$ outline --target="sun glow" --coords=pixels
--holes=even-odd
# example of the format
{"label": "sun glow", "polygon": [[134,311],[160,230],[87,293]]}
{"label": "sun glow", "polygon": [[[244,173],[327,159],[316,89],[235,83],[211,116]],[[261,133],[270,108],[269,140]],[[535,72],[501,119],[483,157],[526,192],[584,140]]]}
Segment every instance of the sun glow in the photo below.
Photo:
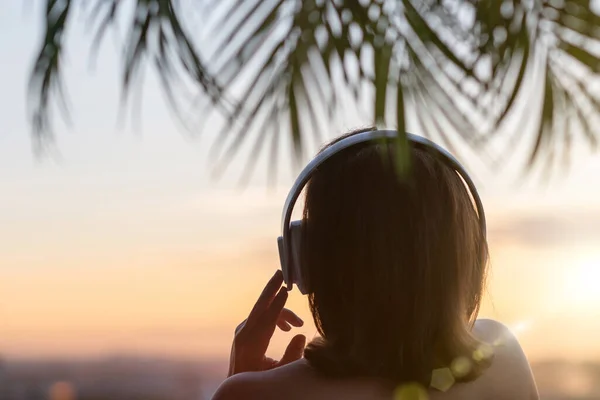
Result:
{"label": "sun glow", "polygon": [[600,260],[586,260],[577,266],[577,268],[567,273],[565,284],[565,293],[564,297],[568,304],[580,310],[585,311],[595,310],[600,314]]}
{"label": "sun glow", "polygon": [[525,320],[518,322],[510,326],[510,331],[511,329],[512,333],[518,336],[524,333],[530,329],[532,325],[532,321],[530,320]]}

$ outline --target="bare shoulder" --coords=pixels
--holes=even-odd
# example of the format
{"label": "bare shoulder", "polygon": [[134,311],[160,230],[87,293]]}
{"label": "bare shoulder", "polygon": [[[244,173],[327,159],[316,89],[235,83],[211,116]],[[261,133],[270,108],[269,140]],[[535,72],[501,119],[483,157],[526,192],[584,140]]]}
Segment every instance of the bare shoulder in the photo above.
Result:
{"label": "bare shoulder", "polygon": [[[270,400],[285,398],[289,400],[310,398],[315,399],[345,398],[378,399],[390,398],[381,394],[383,389],[371,382],[354,380],[341,382],[333,382],[319,378],[305,360],[301,359],[288,365],[264,372],[246,373],[238,374],[224,381],[214,396],[212,400],[253,399]],[[463,384],[446,393],[432,393],[431,399],[466,399],[470,398],[502,400],[538,400],[539,397],[529,363],[517,339],[506,326],[499,322],[488,319],[477,320],[473,330],[474,335],[483,342],[488,344],[493,351],[494,357],[492,364],[477,380]]]}
{"label": "bare shoulder", "polygon": [[500,340],[504,337],[514,337],[509,328],[505,325],[498,321],[491,319],[477,319],[473,331],[473,333],[481,340],[490,343],[494,341]]}
{"label": "bare shoulder", "polygon": [[240,373],[228,378],[222,383],[211,400],[221,400],[244,399],[252,400],[257,399],[265,400],[285,398],[290,390],[297,394],[299,389],[302,389],[303,383],[310,372],[307,368],[302,359],[282,367],[267,371]]}
{"label": "bare shoulder", "polygon": [[267,390],[276,390],[264,372],[247,372],[237,374],[226,379],[219,387],[217,391],[212,398],[212,400],[224,400],[247,399],[249,400],[269,398]]}
{"label": "bare shoulder", "polygon": [[489,319],[481,319],[476,322],[473,332],[478,339],[485,343],[489,344],[494,356],[493,363],[483,376],[491,390],[501,398],[517,398],[527,400],[539,399],[533,375],[527,358],[518,340],[508,327],[497,321]]}
{"label": "bare shoulder", "polygon": [[223,381],[212,398],[212,400],[229,400],[241,398],[252,398],[252,393],[255,389],[256,383],[252,373],[242,373],[230,377]]}

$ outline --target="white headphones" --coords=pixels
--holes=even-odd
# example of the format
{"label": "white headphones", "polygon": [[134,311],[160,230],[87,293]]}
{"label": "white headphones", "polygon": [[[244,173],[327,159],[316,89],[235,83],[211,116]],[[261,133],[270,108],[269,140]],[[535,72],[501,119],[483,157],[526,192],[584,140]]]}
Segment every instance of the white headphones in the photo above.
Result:
{"label": "white headphones", "polygon": [[[290,291],[295,283],[301,293],[306,295],[309,291],[306,284],[302,279],[300,258],[302,221],[291,221],[291,217],[294,206],[303,189],[316,169],[334,155],[345,149],[358,144],[384,139],[390,140],[397,139],[398,131],[388,130],[376,130],[355,134],[347,137],[326,148],[313,159],[302,171],[294,183],[285,201],[282,216],[282,235],[277,240],[284,281]],[[407,133],[408,142],[414,147],[427,152],[437,157],[456,172],[465,182],[473,198],[478,216],[481,231],[486,235],[486,223],[483,205],[473,182],[461,164],[447,151],[433,142],[425,138]]]}

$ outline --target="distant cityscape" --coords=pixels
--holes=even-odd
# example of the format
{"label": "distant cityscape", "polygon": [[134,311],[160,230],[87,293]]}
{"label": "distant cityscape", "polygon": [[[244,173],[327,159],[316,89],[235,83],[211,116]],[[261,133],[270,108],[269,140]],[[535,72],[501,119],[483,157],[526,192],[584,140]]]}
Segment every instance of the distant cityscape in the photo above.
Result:
{"label": "distant cityscape", "polygon": [[0,361],[0,400],[199,400],[210,399],[223,377],[221,372],[227,367],[218,362],[194,361],[177,361],[162,359],[153,359],[118,357],[105,358],[107,359],[84,361]]}
{"label": "distant cityscape", "polygon": [[[224,378],[226,367],[226,360],[205,360],[189,361],[126,357],[112,357],[98,360],[78,361],[20,361],[6,360],[0,361],[0,400],[208,400]],[[582,363],[576,364],[559,361],[537,362],[532,365],[542,400],[600,400],[600,363]]]}

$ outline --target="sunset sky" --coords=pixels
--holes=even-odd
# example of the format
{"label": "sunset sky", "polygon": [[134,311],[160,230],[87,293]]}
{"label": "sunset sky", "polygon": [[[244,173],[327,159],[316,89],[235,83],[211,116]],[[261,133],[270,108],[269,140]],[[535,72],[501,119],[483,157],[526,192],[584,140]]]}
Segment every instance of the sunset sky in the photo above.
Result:
{"label": "sunset sky", "polygon": [[[0,49],[9,56],[0,65],[0,354],[9,357],[80,357],[120,353],[153,354],[216,358],[226,356],[234,327],[245,317],[259,291],[278,266],[276,247],[282,204],[294,174],[283,156],[276,188],[266,187],[266,162],[260,163],[250,185],[242,192],[236,184],[249,149],[244,149],[227,174],[219,181],[211,180],[208,154],[216,136],[210,132],[196,139],[176,129],[152,74],[147,74],[139,129],[128,121],[124,128],[118,128],[119,58],[110,36],[101,50],[95,68],[90,68],[88,41],[81,23],[73,25],[64,69],[73,119],[72,128],[57,124],[56,157],[36,159],[32,149],[26,110],[26,83],[38,38],[39,4],[29,8],[16,0],[7,0],[0,5]],[[600,359],[600,157],[578,148],[567,176],[556,175],[548,184],[538,179],[521,184],[514,159],[506,158],[511,165],[497,171],[484,168],[476,157],[465,160],[479,185],[487,212],[492,260],[489,293],[481,315],[496,318],[513,328],[530,358]],[[294,291],[289,306],[310,321],[305,299]],[[329,138],[370,121],[349,120],[330,133]],[[274,354],[281,350],[288,335],[280,334],[274,342]],[[301,331],[312,337],[316,331],[310,322]]]}

